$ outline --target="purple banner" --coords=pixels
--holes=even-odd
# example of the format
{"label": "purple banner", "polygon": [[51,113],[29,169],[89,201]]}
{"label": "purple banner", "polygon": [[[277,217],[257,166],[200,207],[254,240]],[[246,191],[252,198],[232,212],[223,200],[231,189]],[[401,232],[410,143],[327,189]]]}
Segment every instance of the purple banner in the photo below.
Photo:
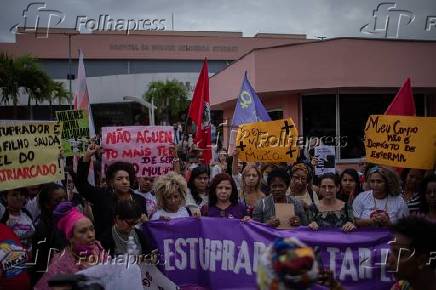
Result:
{"label": "purple banner", "polygon": [[[165,262],[162,269],[167,276],[179,286],[196,285],[212,289],[256,289],[256,278],[257,262],[262,250],[278,237],[296,237],[311,246],[319,249],[324,268],[331,269],[335,274],[335,278],[339,280],[345,289],[355,290],[360,289],[375,289],[379,290],[390,289],[393,283],[393,279],[385,266],[389,247],[387,243],[391,240],[391,236],[387,230],[375,229],[361,230],[350,233],[345,233],[339,230],[333,229],[313,231],[305,227],[291,230],[278,230],[253,222],[244,222],[234,219],[222,219],[202,217],[201,219],[195,218],[176,219],[167,222],[163,221],[149,222],[146,230],[150,232]],[[320,286],[316,286],[312,289],[327,289]]]}

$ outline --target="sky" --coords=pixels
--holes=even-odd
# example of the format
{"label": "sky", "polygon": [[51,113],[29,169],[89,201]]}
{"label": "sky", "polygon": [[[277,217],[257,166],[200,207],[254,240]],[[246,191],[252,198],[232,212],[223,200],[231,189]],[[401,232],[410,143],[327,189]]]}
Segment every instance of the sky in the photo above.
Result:
{"label": "sky", "polygon": [[[53,14],[51,26],[75,28],[77,17],[81,16],[85,20],[98,19],[101,14],[106,14],[115,19],[136,19],[163,19],[162,26],[167,30],[172,30],[185,31],[233,31],[242,32],[244,36],[253,36],[258,33],[306,34],[309,38],[324,37],[375,37],[436,40],[436,0],[319,0],[189,0],[124,0],[91,1],[79,0],[38,0],[34,1],[18,0],[0,0],[3,5],[0,11],[0,42],[14,42],[15,38],[13,26],[24,26],[23,10],[31,4],[30,9],[26,12],[28,23],[35,23],[36,15],[40,15],[40,26],[48,22],[48,15]],[[172,24],[172,15],[175,16]]]}

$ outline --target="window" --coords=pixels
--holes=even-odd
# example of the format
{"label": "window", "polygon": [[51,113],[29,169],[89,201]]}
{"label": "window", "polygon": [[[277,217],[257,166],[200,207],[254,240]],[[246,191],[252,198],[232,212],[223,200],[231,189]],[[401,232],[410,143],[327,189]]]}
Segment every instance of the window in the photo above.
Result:
{"label": "window", "polygon": [[268,111],[269,117],[270,115],[271,120],[279,120],[283,119],[283,110],[270,110],[272,111]]}
{"label": "window", "polygon": [[[361,158],[365,155],[364,142],[364,127],[369,115],[379,114],[383,114],[386,109],[394,97],[396,93],[379,93],[377,94],[339,94],[338,98],[334,95],[313,95],[303,96],[302,101],[302,107],[303,135],[305,138],[326,136],[346,138],[346,146],[340,146],[340,152],[336,152],[338,160]],[[425,99],[423,94],[415,94],[415,103],[417,116],[425,116]],[[344,139],[339,139],[343,142]]]}
{"label": "window", "polygon": [[335,131],[336,125],[336,108],[335,95],[312,95],[308,96],[303,96],[302,101],[302,110],[303,114],[302,118],[303,124],[303,132],[298,133],[306,138],[315,137],[331,136],[334,137],[336,130]]}

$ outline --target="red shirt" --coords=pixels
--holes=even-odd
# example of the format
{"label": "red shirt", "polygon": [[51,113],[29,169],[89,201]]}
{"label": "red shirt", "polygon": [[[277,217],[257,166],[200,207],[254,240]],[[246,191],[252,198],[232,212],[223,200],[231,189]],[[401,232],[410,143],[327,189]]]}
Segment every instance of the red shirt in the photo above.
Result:
{"label": "red shirt", "polygon": [[30,277],[25,266],[28,260],[27,252],[21,244],[19,239],[10,228],[3,224],[0,224],[0,289],[20,289],[24,290],[31,289]]}

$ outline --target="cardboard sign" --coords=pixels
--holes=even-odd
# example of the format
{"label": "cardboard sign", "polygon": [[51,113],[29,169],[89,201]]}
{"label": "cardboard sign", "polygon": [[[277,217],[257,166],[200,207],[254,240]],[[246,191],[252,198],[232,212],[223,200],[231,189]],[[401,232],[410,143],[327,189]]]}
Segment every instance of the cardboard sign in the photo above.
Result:
{"label": "cardboard sign", "polygon": [[0,190],[5,190],[46,183],[64,179],[64,171],[59,159],[60,151],[62,145],[61,140],[61,133],[62,129],[61,125],[56,122],[42,121],[24,121],[10,120],[6,121],[0,120]]}
{"label": "cardboard sign", "polygon": [[170,126],[132,126],[128,127],[106,127],[102,128],[102,145],[104,149],[102,167],[104,173],[108,165],[116,161],[124,161],[132,163],[135,169],[137,176],[159,176],[167,173],[173,169],[173,162],[174,156],[171,155],[170,150],[174,140],[174,129]]}
{"label": "cardboard sign", "polygon": [[335,163],[335,147],[333,146],[321,145],[314,147],[314,155],[317,159],[318,160],[317,164],[315,168],[315,174],[318,176],[327,173],[334,173],[336,172]]}
{"label": "cardboard sign", "polygon": [[280,223],[280,225],[276,228],[281,229],[288,229],[292,228],[290,225],[290,219],[295,216],[294,209],[294,205],[289,203],[275,203],[275,216],[279,219]]}
{"label": "cardboard sign", "polygon": [[238,158],[240,161],[253,162],[295,162],[297,159],[299,151],[296,145],[297,141],[298,133],[293,120],[291,118],[276,121],[249,123],[240,125],[236,140],[236,148],[238,152]]}
{"label": "cardboard sign", "polygon": [[80,110],[78,111],[71,110],[67,111],[57,111],[56,116],[57,120],[62,124],[62,131],[63,155],[66,156],[81,155],[85,152],[90,139],[89,134],[89,129],[88,114]]}
{"label": "cardboard sign", "polygon": [[432,169],[434,165],[435,157],[436,118],[376,115],[371,115],[368,120],[365,127],[365,138],[366,158],[368,162],[396,167],[405,168]]}

